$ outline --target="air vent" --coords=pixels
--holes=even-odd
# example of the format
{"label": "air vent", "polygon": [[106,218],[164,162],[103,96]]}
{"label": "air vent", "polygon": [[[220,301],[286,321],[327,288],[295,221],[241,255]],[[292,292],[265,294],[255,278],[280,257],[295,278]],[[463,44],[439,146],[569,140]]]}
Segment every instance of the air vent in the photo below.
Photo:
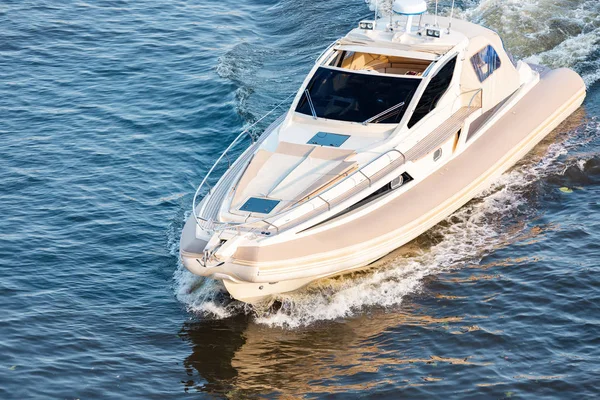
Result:
{"label": "air vent", "polygon": [[269,214],[280,202],[280,200],[276,200],[264,198],[251,197],[241,206],[239,210],[254,213]]}
{"label": "air vent", "polygon": [[323,132],[319,132],[309,140],[308,144],[333,147],[340,147],[344,143],[345,143],[350,136],[346,135],[330,133]]}

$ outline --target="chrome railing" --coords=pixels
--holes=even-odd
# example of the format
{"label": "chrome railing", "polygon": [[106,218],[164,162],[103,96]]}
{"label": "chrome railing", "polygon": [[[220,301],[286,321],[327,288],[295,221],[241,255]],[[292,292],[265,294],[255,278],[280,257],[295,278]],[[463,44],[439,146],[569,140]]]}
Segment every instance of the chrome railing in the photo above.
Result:
{"label": "chrome railing", "polygon": [[483,101],[482,95],[483,93],[483,88],[478,88],[480,89],[476,89],[468,91],[463,92],[462,94],[466,94],[471,92],[475,92],[471,98],[467,107],[470,108],[472,107],[472,104],[475,99],[477,96],[477,95],[481,94],[480,103],[481,101],[480,108],[481,108]]}

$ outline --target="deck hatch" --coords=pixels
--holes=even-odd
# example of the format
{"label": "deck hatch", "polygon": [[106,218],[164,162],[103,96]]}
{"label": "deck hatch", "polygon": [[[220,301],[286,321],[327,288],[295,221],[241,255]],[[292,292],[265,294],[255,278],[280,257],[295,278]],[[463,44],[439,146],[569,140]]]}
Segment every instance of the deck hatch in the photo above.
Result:
{"label": "deck hatch", "polygon": [[244,211],[254,213],[268,214],[281,202],[278,200],[263,198],[250,197],[240,208],[241,211]]}
{"label": "deck hatch", "polygon": [[309,144],[324,146],[339,147],[351,136],[347,135],[338,134],[323,132],[319,132],[309,140],[308,143]]}

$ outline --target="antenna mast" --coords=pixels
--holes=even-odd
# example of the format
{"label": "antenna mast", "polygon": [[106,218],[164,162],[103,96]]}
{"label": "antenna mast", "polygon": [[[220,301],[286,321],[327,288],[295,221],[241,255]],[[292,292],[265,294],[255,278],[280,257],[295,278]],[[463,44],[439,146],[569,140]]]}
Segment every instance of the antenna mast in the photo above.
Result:
{"label": "antenna mast", "polygon": [[436,0],[435,5],[435,17],[434,24],[437,28],[438,24],[438,6],[439,0]]}
{"label": "antenna mast", "polygon": [[375,3],[375,7],[374,24],[374,28],[376,28],[377,24],[378,8],[378,0],[376,0]]}
{"label": "antenna mast", "polygon": [[450,18],[448,29],[448,34],[450,34],[451,29],[452,25],[452,21],[453,15],[455,4],[455,0],[452,0],[452,4]]}

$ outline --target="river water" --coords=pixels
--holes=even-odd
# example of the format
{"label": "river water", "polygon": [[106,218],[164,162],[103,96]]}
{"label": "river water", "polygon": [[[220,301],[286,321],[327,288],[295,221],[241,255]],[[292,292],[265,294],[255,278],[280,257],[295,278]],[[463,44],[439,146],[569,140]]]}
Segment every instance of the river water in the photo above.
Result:
{"label": "river water", "polygon": [[178,261],[178,241],[194,190],[218,153],[245,127],[297,89],[320,51],[372,13],[363,0],[330,1],[100,0],[96,1],[6,0],[0,10],[0,398],[182,398],[185,392],[208,398],[357,398],[361,397],[558,398],[595,397],[600,391],[600,72],[600,3],[596,0],[488,0],[459,2],[459,16],[498,30],[516,57],[556,67],[570,66],[583,75],[589,90],[586,104],[495,185],[443,223],[380,262],[380,269],[321,282],[300,293],[282,296],[280,310],[254,310],[224,296],[219,285],[190,275]]}

